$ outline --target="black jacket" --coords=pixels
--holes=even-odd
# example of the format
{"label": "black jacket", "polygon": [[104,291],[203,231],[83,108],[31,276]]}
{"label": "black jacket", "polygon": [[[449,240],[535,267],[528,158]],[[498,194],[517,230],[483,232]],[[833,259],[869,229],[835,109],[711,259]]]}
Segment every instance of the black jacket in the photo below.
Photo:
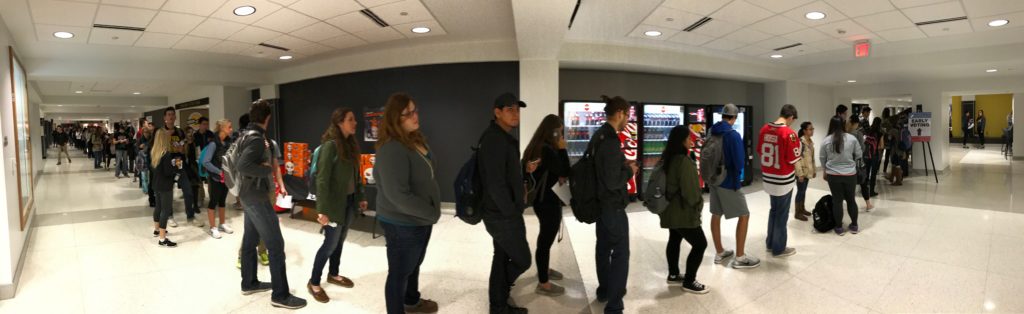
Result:
{"label": "black jacket", "polygon": [[546,182],[537,182],[540,185],[537,197],[532,205],[537,209],[540,208],[544,209],[561,208],[561,202],[557,195],[550,189],[558,183],[560,177],[569,177],[571,168],[568,153],[566,149],[559,149],[545,144],[542,148],[541,160],[540,164],[533,174],[526,174],[536,180],[540,180],[545,174],[547,175]]}
{"label": "black jacket", "polygon": [[625,164],[626,159],[621,147],[621,142],[614,128],[606,122],[594,135],[589,145],[596,145],[593,157],[598,173],[599,186],[602,190],[597,194],[603,211],[625,210],[629,202],[628,189],[627,185],[633,174],[632,169]]}
{"label": "black jacket", "polygon": [[169,192],[174,189],[175,176],[182,171],[170,163],[177,155],[168,153],[163,156],[156,167],[152,171],[152,185],[154,190],[161,192]]}
{"label": "black jacket", "polygon": [[[268,196],[274,189],[272,178],[273,169],[270,165],[272,156],[265,135],[265,130],[252,122],[249,127],[243,132],[239,139],[239,155],[235,163],[236,170],[240,176],[238,184],[240,184],[239,197],[245,200],[257,200],[270,201]],[[251,131],[250,136],[243,135]]]}
{"label": "black jacket", "polygon": [[481,137],[478,153],[478,169],[484,191],[483,218],[496,218],[521,216],[525,207],[523,179],[518,140],[492,121]]}
{"label": "black jacket", "polygon": [[68,140],[68,136],[67,133],[61,133],[59,132],[54,135],[54,142],[59,145],[63,145],[67,144]]}

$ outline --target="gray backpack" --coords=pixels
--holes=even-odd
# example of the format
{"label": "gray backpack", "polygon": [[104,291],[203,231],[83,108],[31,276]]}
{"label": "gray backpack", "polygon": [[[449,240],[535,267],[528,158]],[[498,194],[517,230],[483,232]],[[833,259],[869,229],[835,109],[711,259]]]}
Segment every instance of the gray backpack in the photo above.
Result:
{"label": "gray backpack", "polygon": [[726,169],[724,168],[723,135],[712,135],[702,148],[701,152],[699,171],[707,186],[718,186],[724,182],[726,175]]}
{"label": "gray backpack", "polygon": [[643,204],[652,214],[660,214],[664,212],[669,204],[667,189],[666,175],[664,168],[663,161],[659,161],[645,187]]}

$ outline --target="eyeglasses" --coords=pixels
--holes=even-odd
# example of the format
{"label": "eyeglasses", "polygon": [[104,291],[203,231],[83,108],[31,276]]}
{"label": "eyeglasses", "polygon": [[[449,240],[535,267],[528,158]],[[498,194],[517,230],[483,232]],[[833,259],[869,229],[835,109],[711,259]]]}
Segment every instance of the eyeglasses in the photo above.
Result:
{"label": "eyeglasses", "polygon": [[418,114],[418,108],[415,108],[407,112],[404,112],[400,115],[403,117],[409,117],[413,115]]}

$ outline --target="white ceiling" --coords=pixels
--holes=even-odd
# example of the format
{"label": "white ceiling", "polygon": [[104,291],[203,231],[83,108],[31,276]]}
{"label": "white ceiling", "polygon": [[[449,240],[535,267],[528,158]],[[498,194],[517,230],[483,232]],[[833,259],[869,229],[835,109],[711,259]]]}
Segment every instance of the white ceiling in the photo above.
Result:
{"label": "white ceiling", "polygon": [[[108,80],[54,81],[46,80],[44,81],[34,81],[38,90],[41,95],[64,96],[132,96],[151,97],[155,96],[166,97],[190,85],[183,83],[155,82],[145,82],[118,80]],[[80,90],[83,93],[75,93]],[[140,93],[137,95],[133,94],[136,92]]]}

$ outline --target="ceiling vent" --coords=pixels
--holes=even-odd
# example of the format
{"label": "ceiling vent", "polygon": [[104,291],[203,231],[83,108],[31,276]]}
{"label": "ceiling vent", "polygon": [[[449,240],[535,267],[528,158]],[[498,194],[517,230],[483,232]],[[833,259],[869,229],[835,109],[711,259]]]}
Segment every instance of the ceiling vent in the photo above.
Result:
{"label": "ceiling vent", "polygon": [[794,44],[786,46],[773,49],[775,51],[779,51],[795,47],[800,46],[803,44],[801,43],[798,43]]}
{"label": "ceiling vent", "polygon": [[712,18],[708,17],[704,17],[699,20],[688,27],[684,29],[684,31],[689,32],[691,32],[696,29],[702,26],[711,21],[712,21]]}
{"label": "ceiling vent", "polygon": [[928,21],[916,23],[914,23],[918,26],[922,26],[926,25],[943,23],[956,21],[965,20],[968,18],[965,16],[960,16],[962,17],[958,17],[943,19]]}
{"label": "ceiling vent", "polygon": [[259,46],[261,46],[279,50],[284,51],[289,51],[290,49],[274,45],[265,43],[260,43]]}
{"label": "ceiling vent", "polygon": [[364,9],[359,11],[365,16],[370,19],[381,27],[386,27],[390,26],[390,25],[369,9]]}
{"label": "ceiling vent", "polygon": [[137,31],[142,32],[146,30],[145,28],[139,27],[122,26],[118,25],[95,24],[94,24],[93,27],[96,28],[114,29],[121,30]]}

